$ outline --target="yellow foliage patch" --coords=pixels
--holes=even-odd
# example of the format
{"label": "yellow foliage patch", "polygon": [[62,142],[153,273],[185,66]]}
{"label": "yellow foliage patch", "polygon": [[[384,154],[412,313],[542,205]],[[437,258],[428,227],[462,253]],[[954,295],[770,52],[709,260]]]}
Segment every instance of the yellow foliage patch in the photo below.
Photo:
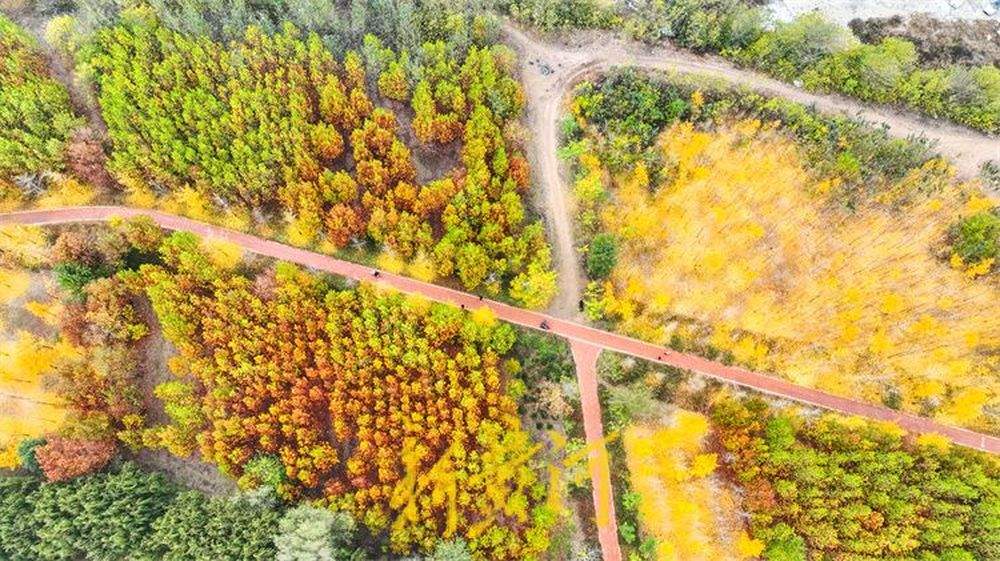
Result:
{"label": "yellow foliage patch", "polygon": [[935,433],[927,433],[921,435],[916,438],[916,442],[920,446],[932,447],[937,448],[942,451],[947,451],[951,445],[951,441],[945,436]]}
{"label": "yellow foliage patch", "polygon": [[211,202],[201,193],[192,187],[185,187],[171,193],[170,195],[160,200],[159,207],[170,213],[183,215],[196,220],[207,222],[211,222],[213,213]]}
{"label": "yellow foliage patch", "polygon": [[310,220],[308,217],[296,216],[289,221],[286,231],[286,236],[288,243],[294,246],[306,248],[311,247],[316,240],[320,229],[320,225],[318,219]]}
{"label": "yellow foliage patch", "polygon": [[396,253],[388,249],[386,249],[377,256],[376,260],[376,264],[379,268],[394,274],[401,274],[406,268],[406,262]]}
{"label": "yellow foliage patch", "polygon": [[27,267],[36,267],[46,262],[49,252],[48,240],[45,232],[41,227],[12,224],[0,225],[0,248],[5,256],[17,264]]}
{"label": "yellow foliage patch", "polygon": [[234,243],[225,240],[212,238],[203,238],[201,242],[201,246],[210,260],[219,268],[225,270],[230,270],[240,263],[243,259],[244,251],[242,247]]}
{"label": "yellow foliage patch", "polygon": [[496,315],[488,306],[482,306],[471,311],[471,318],[476,324],[487,327],[495,324],[497,320]]}
{"label": "yellow foliage patch", "polygon": [[631,426],[624,432],[623,441],[632,487],[641,497],[639,508],[640,521],[646,533],[657,539],[657,561],[700,561],[749,558],[756,555],[757,542],[744,535],[737,535],[740,524],[733,501],[726,490],[711,476],[716,466],[716,455],[702,452],[702,442],[708,431],[708,421],[704,416],[681,409],[673,414],[668,424],[663,426]]}
{"label": "yellow foliage patch", "polygon": [[157,198],[154,192],[143,185],[136,185],[126,189],[126,201],[129,206],[144,208],[154,208],[157,204]]}
{"label": "yellow foliage patch", "polygon": [[436,277],[436,272],[434,263],[432,259],[428,257],[425,253],[420,252],[408,266],[410,276],[418,280],[426,282],[432,282]]}
{"label": "yellow foliage patch", "polygon": [[66,413],[57,395],[45,389],[42,378],[60,357],[74,357],[79,351],[66,343],[50,343],[22,330],[12,339],[0,341],[0,448],[9,446],[22,438],[38,436],[56,430],[64,419]]}
{"label": "yellow foliage patch", "polygon": [[970,197],[965,206],[964,211],[967,214],[971,215],[990,210],[999,204],[988,197],[975,195],[975,196]]}
{"label": "yellow foliage patch", "polygon": [[763,552],[765,545],[761,540],[753,539],[744,531],[740,533],[737,539],[736,547],[739,557],[743,559],[750,558],[756,558]]}
{"label": "yellow foliage patch", "polygon": [[90,186],[70,177],[66,177],[60,180],[35,201],[35,206],[42,208],[52,208],[74,206],[84,206],[92,203],[96,196],[94,189]]}
{"label": "yellow foliage patch", "polygon": [[20,439],[0,437],[0,469],[16,469],[20,463],[17,453],[17,449]]}
{"label": "yellow foliage patch", "polygon": [[1000,385],[995,374],[1000,365],[1000,284],[974,279],[986,265],[956,263],[954,269],[941,261],[934,250],[956,215],[994,205],[982,197],[967,198],[968,186],[946,185],[931,199],[915,200],[911,183],[948,165],[934,160],[886,191],[890,205],[875,202],[850,210],[831,203],[821,192],[836,188],[811,175],[793,140],[754,121],[707,132],[681,122],[663,135],[660,147],[668,167],[663,185],[649,186],[649,174],[641,164],[615,179],[616,192],[601,213],[602,226],[619,240],[618,263],[605,286],[600,305],[629,334],[665,343],[674,335],[687,335],[733,355],[739,363],[833,392],[880,402],[888,383],[900,391],[905,409],[918,411],[929,397],[943,403],[939,415],[971,425],[982,424],[985,408],[1000,405]]}
{"label": "yellow foliage patch", "polygon": [[0,304],[7,305],[19,298],[26,293],[30,285],[30,276],[27,271],[16,269],[0,269]]}
{"label": "yellow foliage patch", "polygon": [[24,308],[29,312],[51,327],[56,327],[59,325],[61,312],[63,308],[59,301],[55,300],[50,302],[30,301],[25,303]]}

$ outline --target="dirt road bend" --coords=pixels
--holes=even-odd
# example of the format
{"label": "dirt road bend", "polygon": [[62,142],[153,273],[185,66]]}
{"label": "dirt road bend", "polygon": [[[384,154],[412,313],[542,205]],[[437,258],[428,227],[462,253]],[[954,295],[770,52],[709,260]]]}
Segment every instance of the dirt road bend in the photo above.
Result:
{"label": "dirt road bend", "polygon": [[507,43],[518,52],[521,77],[527,99],[527,113],[531,142],[529,158],[540,190],[535,197],[546,219],[560,281],[560,292],[548,312],[566,318],[574,317],[585,286],[585,279],[574,243],[574,208],[568,186],[560,172],[558,124],[564,113],[564,101],[574,85],[588,75],[617,66],[634,66],[640,68],[698,74],[748,87],[766,95],[786,98],[824,112],[849,116],[886,126],[890,134],[898,137],[923,136],[936,142],[937,150],[952,161],[962,177],[975,177],[984,161],[1000,160],[1000,139],[954,124],[883,106],[873,106],[843,96],[815,94],[755,72],[738,68],[721,58],[701,55],[669,47],[653,47],[618,39],[609,33],[591,32],[581,35],[588,38],[585,44],[573,46],[543,40],[505,21],[503,32]]}

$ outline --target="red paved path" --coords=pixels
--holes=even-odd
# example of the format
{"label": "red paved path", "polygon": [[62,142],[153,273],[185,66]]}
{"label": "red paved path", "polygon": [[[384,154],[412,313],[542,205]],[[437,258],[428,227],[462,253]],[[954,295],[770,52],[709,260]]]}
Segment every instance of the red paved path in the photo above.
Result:
{"label": "red paved path", "polygon": [[603,426],[598,394],[597,360],[602,348],[590,344],[571,340],[571,345],[581,397],[581,401],[588,452],[588,465],[590,474],[598,535],[604,561],[621,561],[621,552],[618,540],[617,522],[610,475],[610,464],[607,449],[604,441]]}
{"label": "red paved path", "polygon": [[[550,332],[573,341],[588,343],[597,347],[658,362],[732,383],[765,393],[842,413],[895,422],[908,431],[916,433],[934,432],[944,435],[956,444],[1000,455],[1000,438],[938,423],[930,419],[800,386],[778,378],[709,360],[695,355],[668,350],[656,345],[491,300],[481,300],[478,296],[382,271],[377,282],[404,292],[421,294],[433,300],[458,305],[471,309],[486,305],[502,320],[538,329],[542,321],[547,322]],[[37,225],[82,222],[105,221],[112,217],[149,216],[165,229],[182,230],[232,241],[249,251],[359,280],[374,280],[371,268],[246,234],[162,212],[124,207],[76,207],[60,209],[37,210],[0,214],[0,224],[19,223]]]}

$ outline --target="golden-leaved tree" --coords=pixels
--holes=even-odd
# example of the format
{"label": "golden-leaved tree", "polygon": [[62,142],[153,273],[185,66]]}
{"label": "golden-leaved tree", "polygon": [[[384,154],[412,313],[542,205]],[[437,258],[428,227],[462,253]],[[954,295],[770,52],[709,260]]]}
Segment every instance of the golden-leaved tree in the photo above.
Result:
{"label": "golden-leaved tree", "polygon": [[736,512],[736,503],[731,493],[712,477],[717,463],[717,454],[703,452],[703,441],[708,433],[708,419],[701,414],[679,409],[670,415],[669,422],[663,426],[651,425],[631,425],[624,431],[623,441],[632,487],[640,497],[638,509],[643,530],[656,539],[656,561],[707,561],[756,557],[763,545],[740,531],[742,524]]}

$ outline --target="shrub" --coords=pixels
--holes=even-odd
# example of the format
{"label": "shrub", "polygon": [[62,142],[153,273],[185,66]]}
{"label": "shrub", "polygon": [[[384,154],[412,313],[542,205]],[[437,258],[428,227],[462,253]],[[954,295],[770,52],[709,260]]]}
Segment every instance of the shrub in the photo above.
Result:
{"label": "shrub", "polygon": [[626,22],[626,29],[633,35],[648,41],[668,39],[682,46],[698,51],[737,49],[742,48],[753,42],[764,30],[766,12],[761,8],[741,0],[678,0],[667,2],[641,0],[626,3],[629,17]]}
{"label": "shrub", "polygon": [[688,105],[669,84],[649,80],[644,74],[632,69],[614,72],[603,78],[595,89],[585,85],[579,96],[579,114],[607,135],[636,137],[638,147],[647,147],[653,142],[660,130],[685,114]]}
{"label": "shrub", "polygon": [[514,351],[520,362],[521,369],[520,374],[529,386],[543,380],[558,383],[568,379],[574,379],[574,363],[568,346],[564,339],[528,330],[521,330]]}
{"label": "shrub", "polygon": [[965,264],[975,264],[990,259],[997,259],[1000,255],[1000,211],[995,209],[991,211],[983,211],[965,218],[956,223],[950,230],[950,236],[953,252],[959,256]]}
{"label": "shrub", "polygon": [[36,449],[36,456],[40,467],[47,480],[51,482],[64,481],[95,472],[105,467],[115,455],[116,447],[112,441],[100,441],[82,440],[59,437],[52,437],[42,446]]}
{"label": "shrub", "polygon": [[17,445],[17,453],[19,460],[20,467],[30,475],[39,476],[43,474],[37,458],[37,450],[46,444],[47,440],[44,438],[25,438]]}
{"label": "shrub", "polygon": [[916,67],[917,58],[915,47],[908,41],[892,38],[888,38],[876,45],[861,44],[849,49],[835,53],[822,59],[801,76],[806,87],[823,91],[838,91],[863,99],[885,103],[895,101],[898,95],[897,89]]}
{"label": "shrub", "polygon": [[858,41],[849,30],[827,19],[819,12],[810,12],[799,16],[792,21],[778,24],[773,31],[762,35],[745,49],[737,53],[737,58],[747,64],[760,68],[785,80],[793,80],[828,56],[848,49],[856,45]]}
{"label": "shrub", "polygon": [[73,262],[66,262],[56,264],[53,269],[57,282],[62,289],[67,291],[72,298],[79,301],[84,300],[84,290],[86,286],[94,280],[108,276],[109,272],[107,269],[100,267],[92,267],[84,264]]}
{"label": "shrub", "polygon": [[547,30],[570,28],[606,28],[611,26],[616,20],[614,13],[607,5],[599,0],[502,0],[499,5],[515,19],[528,23],[540,29]]}
{"label": "shrub", "polygon": [[273,538],[277,551],[276,561],[310,561],[318,559],[328,559],[334,561],[349,561],[355,558],[354,549],[350,546],[356,526],[354,521],[348,514],[302,505],[287,511],[280,521],[278,534]]}
{"label": "shrub", "polygon": [[586,262],[587,273],[590,278],[598,280],[606,278],[611,273],[617,262],[617,244],[613,235],[605,232],[594,237],[590,244]]}
{"label": "shrub", "polygon": [[663,408],[653,395],[651,390],[640,381],[626,386],[611,386],[607,391],[607,402],[606,406],[609,430],[618,430],[635,423],[641,423],[650,421],[656,418]]}
{"label": "shrub", "polygon": [[436,546],[433,553],[429,556],[428,561],[472,561],[473,559],[464,540],[459,538],[451,540],[439,542]]}
{"label": "shrub", "polygon": [[286,470],[279,457],[272,455],[257,455],[246,463],[243,475],[239,482],[242,488],[252,488],[260,486],[264,486],[279,490],[283,484],[287,482]]}

